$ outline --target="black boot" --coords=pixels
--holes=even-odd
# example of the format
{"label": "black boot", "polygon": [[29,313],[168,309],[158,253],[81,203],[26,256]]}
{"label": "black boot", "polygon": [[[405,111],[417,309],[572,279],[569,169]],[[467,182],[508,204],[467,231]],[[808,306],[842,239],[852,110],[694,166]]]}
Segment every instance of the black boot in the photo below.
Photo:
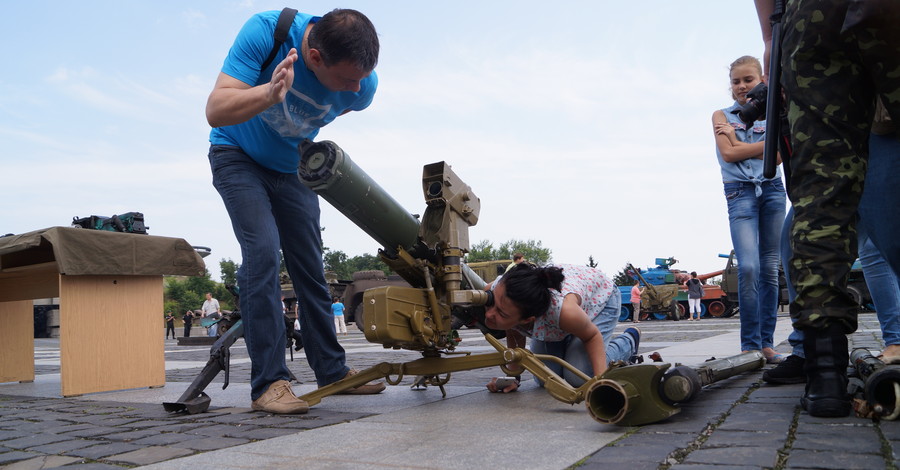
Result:
{"label": "black boot", "polygon": [[847,417],[851,410],[851,401],[847,391],[848,380],[847,369],[849,361],[848,340],[840,325],[834,324],[823,330],[805,329],[803,345],[806,357],[804,368],[807,378],[806,393],[801,400],[802,407],[812,416],[823,417]]}

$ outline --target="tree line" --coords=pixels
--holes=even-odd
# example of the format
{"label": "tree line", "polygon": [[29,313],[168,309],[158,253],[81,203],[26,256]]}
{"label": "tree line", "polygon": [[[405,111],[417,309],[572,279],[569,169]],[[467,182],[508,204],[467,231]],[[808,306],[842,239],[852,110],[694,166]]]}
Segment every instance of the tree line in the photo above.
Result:
{"label": "tree line", "polygon": [[[219,302],[222,310],[233,310],[237,308],[233,297],[225,286],[237,284],[236,276],[240,265],[229,259],[221,259],[219,263],[221,282],[213,281],[208,268],[203,276],[186,277],[180,276],[169,276],[165,278],[164,299],[164,312],[172,312],[179,320],[186,310],[200,309],[205,298],[205,293],[210,292]],[[541,246],[541,241],[512,239],[496,246],[491,242],[486,240],[473,244],[466,258],[466,262],[473,262],[511,259],[515,253],[522,253],[526,261],[542,266],[551,262],[552,249]],[[330,271],[340,280],[351,280],[353,273],[359,271],[380,270],[390,275],[390,269],[376,256],[367,253],[351,257],[342,251],[325,248],[323,250],[323,263],[326,271]],[[625,267],[614,276],[614,282],[618,285],[630,285],[634,282],[627,276]],[[585,265],[593,267],[598,266],[591,255]],[[285,271],[282,258],[282,272]]]}

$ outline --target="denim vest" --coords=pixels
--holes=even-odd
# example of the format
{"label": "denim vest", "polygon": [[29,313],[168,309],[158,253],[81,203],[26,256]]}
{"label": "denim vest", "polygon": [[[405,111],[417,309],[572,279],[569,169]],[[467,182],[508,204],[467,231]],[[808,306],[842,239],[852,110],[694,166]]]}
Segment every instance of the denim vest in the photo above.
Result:
{"label": "denim vest", "polygon": [[[731,163],[724,161],[717,145],[716,154],[721,170],[722,178],[724,183],[743,182],[754,184],[757,196],[761,195],[762,191],[760,185],[764,182],[782,178],[780,167],[776,167],[776,174],[772,179],[766,179],[763,175],[763,160],[754,158],[746,159],[739,162]],[[736,137],[739,141],[747,143],[755,143],[765,140],[766,121],[756,121],[752,128],[748,128],[737,115],[732,113],[740,107],[739,103],[735,101],[733,105],[722,110],[728,123],[734,127]]]}

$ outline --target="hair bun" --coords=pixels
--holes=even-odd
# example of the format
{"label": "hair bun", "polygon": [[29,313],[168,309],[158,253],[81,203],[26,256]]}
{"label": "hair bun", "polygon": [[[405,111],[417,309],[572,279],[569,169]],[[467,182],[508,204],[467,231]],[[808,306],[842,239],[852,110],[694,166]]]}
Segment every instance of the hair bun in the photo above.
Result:
{"label": "hair bun", "polygon": [[548,267],[538,267],[537,269],[545,287],[559,291],[561,290],[561,285],[564,279],[563,271],[562,268],[552,266]]}

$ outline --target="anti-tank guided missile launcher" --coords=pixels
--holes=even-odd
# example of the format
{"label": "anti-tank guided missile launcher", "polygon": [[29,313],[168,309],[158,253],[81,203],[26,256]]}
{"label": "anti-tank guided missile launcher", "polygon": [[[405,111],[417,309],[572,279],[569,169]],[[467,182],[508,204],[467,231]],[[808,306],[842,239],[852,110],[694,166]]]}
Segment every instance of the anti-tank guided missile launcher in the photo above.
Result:
{"label": "anti-tank guided missile launcher", "polygon": [[[398,204],[332,141],[302,144],[299,178],[383,246],[378,256],[413,287],[384,287],[368,290],[364,296],[364,330],[367,340],[389,347],[423,351],[423,358],[403,364],[381,363],[352,377],[300,397],[313,406],[322,398],[382,377],[396,385],[404,373],[425,377],[428,383],[444,385],[452,372],[498,365],[507,375],[513,375],[506,364],[517,363],[542,380],[545,388],[554,398],[569,403],[585,402],[591,415],[598,421],[612,424],[635,425],[658,421],[678,412],[677,405],[692,400],[705,385],[763,365],[764,361],[760,353],[749,353],[708,364],[695,370],[680,365],[667,374],[670,365],[657,363],[614,367],[602,377],[588,377],[557,357],[534,354],[522,348],[507,349],[490,333],[485,338],[497,349],[496,353],[461,356],[444,356],[456,346],[456,333],[449,328],[449,315],[472,315],[483,318],[484,308],[493,301],[483,289],[485,283],[461,262],[469,247],[468,228],[478,222],[480,201],[444,161],[424,166],[422,184],[427,207],[421,223]],[[556,362],[583,378],[585,384],[576,389],[546,367],[544,361]]]}

